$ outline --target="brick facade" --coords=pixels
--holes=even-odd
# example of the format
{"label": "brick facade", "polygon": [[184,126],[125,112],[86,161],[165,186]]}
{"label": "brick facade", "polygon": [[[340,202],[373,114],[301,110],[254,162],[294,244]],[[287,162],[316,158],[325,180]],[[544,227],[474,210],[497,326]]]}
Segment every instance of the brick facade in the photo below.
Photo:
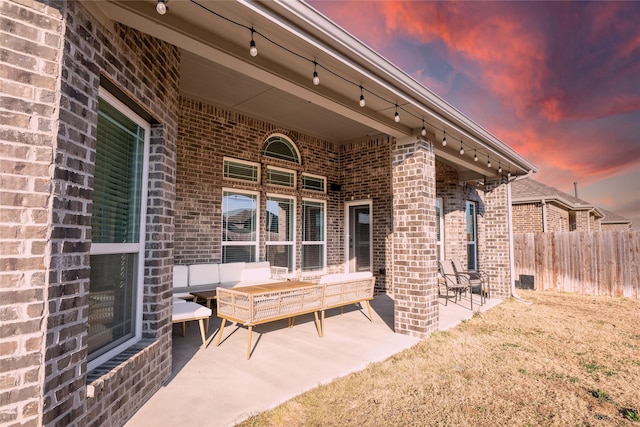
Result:
{"label": "brick facade", "polygon": [[[388,291],[386,272],[390,270],[391,195],[389,178],[390,172],[390,137],[354,141],[338,146],[298,132],[194,100],[181,98],[180,105],[179,133],[178,137],[175,254],[175,262],[183,264],[221,261],[222,188],[251,190],[259,193],[260,213],[266,210],[266,194],[278,194],[294,196],[296,204],[296,271],[300,271],[302,225],[300,220],[302,213],[302,197],[327,201],[327,272],[344,272],[344,200],[371,200],[373,213],[373,270],[377,275],[376,286],[378,291]],[[225,156],[260,164],[262,176],[259,183],[245,183],[223,179],[223,160]],[[266,138],[275,133],[285,134],[297,147],[301,156],[300,164],[261,156]],[[283,189],[264,184],[268,165],[294,170],[298,181],[296,189]],[[325,176],[328,184],[339,184],[340,191],[329,188],[326,194],[299,189],[302,173]],[[265,259],[265,219],[262,215],[260,227],[259,259]]]}
{"label": "brick facade", "polygon": [[507,181],[505,177],[486,181],[483,194],[482,230],[479,234],[479,269],[490,274],[490,283],[492,295],[501,298],[508,298],[511,294],[510,224]]}
{"label": "brick facade", "polygon": [[520,233],[541,232],[543,231],[542,208],[542,203],[530,203],[514,204],[512,208],[513,228],[513,233]]}
{"label": "brick facade", "polygon": [[[112,22],[105,28],[79,2],[1,2],[2,13],[12,24],[2,26],[5,37],[12,42],[10,57],[4,58],[2,77],[12,83],[2,86],[4,105],[12,105],[12,124],[2,131],[3,156],[12,166],[7,180],[1,179],[16,195],[2,199],[3,209],[12,214],[8,227],[15,232],[2,237],[2,244],[14,249],[6,253],[2,292],[3,313],[15,339],[2,352],[2,377],[1,422],[10,425],[120,425],[157,389],[170,372],[171,354],[170,290],[172,273],[173,217],[179,51],[175,48]],[[152,129],[151,143],[143,313],[143,340],[121,365],[101,376],[86,372],[91,203],[98,91],[101,81],[110,81],[158,123]],[[96,394],[87,398],[88,387]]]}
{"label": "brick facade", "polygon": [[0,259],[2,266],[0,272],[0,425],[19,425],[38,426],[42,424],[43,389],[46,325],[48,270],[51,234],[49,213],[52,187],[50,168],[54,155],[58,110],[56,92],[63,41],[62,37],[63,23],[58,11],[35,2],[22,5],[14,2],[0,2],[2,53],[0,60],[0,99],[2,122],[0,130]]}
{"label": "brick facade", "polygon": [[[171,325],[172,264],[221,261],[222,187],[250,190],[260,193],[260,212],[265,211],[267,193],[290,195],[296,199],[296,270],[300,269],[302,198],[324,200],[327,204],[327,273],[345,270],[345,202],[372,203],[373,267],[377,291],[393,293],[396,300],[395,331],[422,337],[438,329],[438,304],[435,196],[444,199],[446,256],[466,260],[465,201],[477,203],[480,266],[497,270],[498,295],[507,296],[505,258],[508,254],[508,236],[505,231],[506,198],[502,182],[480,187],[459,183],[456,169],[436,160],[433,143],[415,137],[397,141],[386,135],[335,144],[274,124],[194,100],[179,97],[180,49],[105,18],[92,2],[24,0],[0,3],[1,31],[4,43],[0,74],[3,124],[0,134],[2,248],[0,282],[0,425],[122,425],[161,385],[171,372]],[[87,373],[87,330],[90,282],[91,219],[99,87],[107,88],[151,123],[143,294],[142,341],[98,369]],[[263,183],[268,165],[296,170],[299,184],[303,172],[327,177],[327,194],[299,189],[287,189],[223,180],[223,156],[260,163]],[[283,133],[295,143],[301,154],[300,165],[261,156],[263,141],[273,133]],[[266,224],[261,221],[259,259],[265,259]]]}
{"label": "brick facade", "polygon": [[395,302],[395,331],[414,336],[425,337],[438,328],[439,310],[437,278],[436,216],[435,207],[436,188],[435,171],[435,156],[433,143],[420,139],[408,138],[397,142],[393,148],[393,173],[392,177],[393,201],[394,241],[393,283]]}

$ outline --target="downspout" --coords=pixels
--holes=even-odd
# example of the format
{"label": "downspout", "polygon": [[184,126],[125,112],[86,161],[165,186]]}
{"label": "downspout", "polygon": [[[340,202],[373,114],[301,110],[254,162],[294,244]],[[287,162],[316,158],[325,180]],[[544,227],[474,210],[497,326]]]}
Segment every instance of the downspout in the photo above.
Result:
{"label": "downspout", "polygon": [[517,293],[515,287],[515,278],[514,243],[512,221],[512,207],[511,180],[509,180],[507,184],[508,225],[509,233],[509,246],[510,268],[510,284],[511,296],[516,299],[516,300],[527,304],[531,304],[531,302],[525,300],[520,297]]}
{"label": "downspout", "polygon": [[548,227],[547,226],[546,204],[546,199],[545,201],[544,197],[541,201],[542,205],[542,211],[541,209],[542,217],[542,232],[546,232]]}

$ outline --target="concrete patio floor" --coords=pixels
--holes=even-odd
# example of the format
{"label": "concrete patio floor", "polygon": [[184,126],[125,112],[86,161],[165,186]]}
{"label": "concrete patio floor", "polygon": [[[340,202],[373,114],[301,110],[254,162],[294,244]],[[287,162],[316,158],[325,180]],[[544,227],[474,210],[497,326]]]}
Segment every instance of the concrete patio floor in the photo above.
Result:
{"label": "concrete patio floor", "polygon": [[[231,426],[255,414],[272,408],[308,390],[364,368],[371,363],[381,361],[418,343],[419,338],[393,333],[393,301],[388,295],[377,295],[372,302],[373,323],[366,317],[367,310],[354,305],[345,308],[342,316],[339,309],[328,310],[325,321],[325,336],[319,339],[312,314],[298,317],[293,328],[288,328],[286,320],[260,325],[254,328],[251,360],[246,359],[248,330],[226,323],[223,340],[219,347],[215,346],[220,323],[214,312],[209,326],[208,346],[202,350],[198,324],[193,322],[187,329],[186,337],[181,337],[179,325],[174,325],[173,342],[173,373],[165,384],[127,423],[126,427]],[[456,304],[451,299],[446,307],[440,297],[440,330],[448,330],[473,315],[467,298]],[[493,299],[480,307],[479,296],[474,295],[474,311],[485,311],[499,304],[501,300]]]}

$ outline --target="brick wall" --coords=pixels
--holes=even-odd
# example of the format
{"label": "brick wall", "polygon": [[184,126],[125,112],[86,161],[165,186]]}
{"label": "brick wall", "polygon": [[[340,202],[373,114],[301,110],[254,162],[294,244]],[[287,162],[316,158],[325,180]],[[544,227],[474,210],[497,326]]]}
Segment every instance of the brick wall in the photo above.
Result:
{"label": "brick wall", "polygon": [[562,232],[569,231],[569,213],[567,209],[556,205],[552,203],[546,203],[546,232]]}
{"label": "brick wall", "polygon": [[[391,182],[391,139],[387,137],[368,140],[356,141],[339,146],[340,158],[339,168],[341,172],[342,194],[342,201],[371,199],[373,204],[372,221],[373,271],[376,276],[376,290],[380,292],[391,292],[393,263],[391,258],[393,224]],[[344,229],[344,212],[338,224],[340,230]],[[344,262],[344,243],[340,243],[342,257],[340,262]]]}
{"label": "brick wall", "polygon": [[[260,213],[265,211],[267,193],[295,196],[296,203],[296,264],[296,270],[300,268],[300,244],[302,236],[302,197],[327,201],[327,263],[329,272],[344,272],[344,200],[373,199],[374,228],[373,232],[374,270],[378,277],[376,285],[379,291],[387,290],[385,275],[380,273],[380,269],[389,269],[391,201],[389,177],[390,173],[390,139],[385,137],[354,141],[338,146],[298,132],[191,99],[181,98],[180,109],[177,161],[177,175],[175,259],[178,264],[221,262],[222,187],[257,191],[260,195]],[[301,155],[301,164],[262,157],[263,142],[273,133],[283,133],[295,143]],[[261,164],[261,183],[242,183],[223,179],[223,160],[225,156]],[[298,180],[297,189],[283,189],[263,185],[268,164],[296,171]],[[299,189],[302,172],[325,176],[328,184],[335,183],[341,186],[340,191],[329,190],[326,194]],[[265,259],[265,217],[261,215],[259,247],[259,259]]]}
{"label": "brick wall", "polygon": [[[2,203],[22,225],[10,224],[21,243],[15,244],[9,269],[3,269],[3,288],[12,288],[12,302],[5,317],[12,316],[14,341],[18,345],[7,366],[12,374],[6,378],[0,373],[0,383],[10,399],[3,398],[0,422],[35,425],[121,425],[170,373],[171,355],[170,289],[172,273],[172,259],[175,147],[179,53],[177,49],[117,24],[109,23],[104,28],[79,2],[52,2],[50,8],[43,2],[25,0],[19,3],[1,2],[0,7],[7,20],[2,27],[12,44],[8,58],[12,66],[3,67],[3,91],[12,101],[3,105],[13,105],[13,127],[2,131],[3,146],[12,147],[1,155],[12,171],[10,179],[1,181],[29,196],[3,197]],[[110,80],[158,122],[152,129],[151,144],[143,314],[143,341],[118,369],[109,370],[105,376],[90,376],[95,397],[87,398],[86,346],[89,280],[90,221],[93,163],[95,159],[95,125],[97,121],[97,97],[101,79]]]}
{"label": "brick wall", "polygon": [[506,298],[511,295],[511,277],[510,238],[509,232],[510,228],[508,210],[507,178],[502,178],[486,181],[484,188],[483,230],[479,237],[479,266],[481,270],[490,274],[490,284],[492,297]]}
{"label": "brick wall", "polygon": [[0,115],[2,119],[0,130],[0,407],[0,425],[19,425],[38,426],[42,424],[42,399],[44,370],[45,306],[50,233],[49,216],[51,184],[50,173],[56,131],[57,105],[56,93],[59,68],[55,65],[60,59],[62,48],[62,20],[58,11],[35,2],[16,3],[3,1],[0,5],[2,52],[0,56]]}
{"label": "brick wall", "polygon": [[438,328],[439,311],[437,277],[437,262],[435,202],[436,193],[435,166],[435,155],[432,143],[420,139],[408,138],[397,142],[393,148],[393,173],[392,177],[394,238],[393,247],[394,254],[393,275],[393,283],[395,303],[395,332],[424,338]]}
{"label": "brick wall", "polygon": [[482,193],[476,186],[466,183],[460,184],[457,171],[454,167],[436,160],[436,186],[437,196],[443,199],[445,258],[458,258],[465,266],[467,262],[466,208],[466,201],[476,202],[477,216],[478,238],[482,235],[484,227],[484,204],[482,198]]}
{"label": "brick wall", "polygon": [[516,233],[543,232],[542,219],[542,203],[524,203],[522,204],[514,204],[512,207],[512,214],[513,230],[514,234]]}

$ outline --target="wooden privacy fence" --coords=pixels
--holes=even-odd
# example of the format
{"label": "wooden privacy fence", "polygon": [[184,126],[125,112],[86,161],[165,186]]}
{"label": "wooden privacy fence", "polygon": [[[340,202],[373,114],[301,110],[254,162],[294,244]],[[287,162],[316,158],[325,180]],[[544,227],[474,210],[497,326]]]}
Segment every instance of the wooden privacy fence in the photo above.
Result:
{"label": "wooden privacy fence", "polygon": [[640,299],[640,231],[608,231],[606,232],[589,232],[527,233],[514,235],[514,255],[516,279],[523,275],[534,275],[535,288],[543,290],[550,289],[560,291],[603,296],[621,296]]}

